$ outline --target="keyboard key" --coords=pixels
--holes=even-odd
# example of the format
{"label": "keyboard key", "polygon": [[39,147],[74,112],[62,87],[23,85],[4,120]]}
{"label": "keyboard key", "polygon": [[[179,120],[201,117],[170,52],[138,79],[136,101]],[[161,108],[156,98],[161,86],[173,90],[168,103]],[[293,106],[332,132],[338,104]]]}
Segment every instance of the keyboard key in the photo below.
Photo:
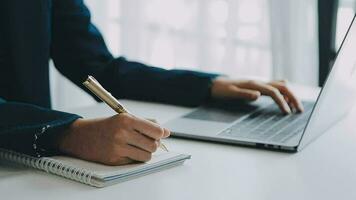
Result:
{"label": "keyboard key", "polygon": [[312,103],[304,104],[305,112],[301,114],[286,115],[280,114],[279,108],[275,105],[271,105],[261,110],[255,112],[251,114],[247,117],[241,121],[235,124],[221,133],[222,135],[239,138],[253,139],[266,140],[277,142],[284,142],[291,138],[295,135],[303,131],[313,107]]}

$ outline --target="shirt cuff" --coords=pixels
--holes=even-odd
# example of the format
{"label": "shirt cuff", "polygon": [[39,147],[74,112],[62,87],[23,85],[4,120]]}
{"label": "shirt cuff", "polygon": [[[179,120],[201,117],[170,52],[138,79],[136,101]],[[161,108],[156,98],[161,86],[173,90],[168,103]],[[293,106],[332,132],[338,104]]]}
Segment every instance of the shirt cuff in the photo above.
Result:
{"label": "shirt cuff", "polygon": [[64,130],[70,126],[73,122],[81,117],[77,115],[71,114],[66,114],[68,115],[66,118],[59,120],[54,121],[46,125],[44,125],[40,128],[38,130],[34,135],[33,145],[32,145],[34,153],[35,153],[36,157],[38,157],[60,155],[61,153],[58,148],[57,142],[64,132]]}

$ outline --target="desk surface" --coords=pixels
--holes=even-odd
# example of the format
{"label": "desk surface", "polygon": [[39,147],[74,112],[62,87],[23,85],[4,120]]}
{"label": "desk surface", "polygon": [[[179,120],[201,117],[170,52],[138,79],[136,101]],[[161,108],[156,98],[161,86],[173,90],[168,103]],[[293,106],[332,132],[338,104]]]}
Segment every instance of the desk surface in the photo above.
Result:
{"label": "desk surface", "polygon": [[[119,184],[100,189],[95,188],[41,172],[29,169],[11,168],[0,162],[0,199],[67,199],[125,199],[138,200],[146,199],[150,200],[185,199],[274,199],[356,199],[356,190],[354,189],[356,181],[356,131],[353,127],[356,112],[352,112],[348,118],[339,123],[317,140],[300,152],[295,154],[268,151],[236,146],[172,138],[164,141],[171,150],[192,154],[192,159],[187,161],[184,165]],[[171,106],[131,101],[123,101],[131,111],[139,116],[158,119],[162,123],[179,115],[189,112],[189,108]],[[87,117],[108,116],[113,112],[104,105],[100,104],[92,107],[70,110]],[[300,96],[315,97],[316,91],[311,89],[298,89]]]}

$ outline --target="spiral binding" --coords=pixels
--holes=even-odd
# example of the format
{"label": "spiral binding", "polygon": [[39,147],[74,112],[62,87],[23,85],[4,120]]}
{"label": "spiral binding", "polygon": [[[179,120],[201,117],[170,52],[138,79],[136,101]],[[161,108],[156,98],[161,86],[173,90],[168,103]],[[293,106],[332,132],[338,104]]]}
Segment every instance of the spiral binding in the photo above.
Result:
{"label": "spiral binding", "polygon": [[13,162],[44,171],[53,174],[57,175],[89,185],[94,185],[91,183],[92,175],[93,175],[90,171],[80,168],[70,166],[65,164],[60,161],[47,157],[36,158],[31,156],[0,148],[0,160],[4,160],[8,161]]}

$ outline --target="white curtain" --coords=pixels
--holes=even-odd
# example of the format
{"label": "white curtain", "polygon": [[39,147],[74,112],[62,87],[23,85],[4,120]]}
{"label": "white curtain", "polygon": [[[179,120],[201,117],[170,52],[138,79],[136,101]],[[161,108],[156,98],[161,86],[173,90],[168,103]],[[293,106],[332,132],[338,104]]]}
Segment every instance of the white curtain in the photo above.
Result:
{"label": "white curtain", "polygon": [[293,82],[309,85],[316,86],[318,79],[318,43],[317,4],[317,0],[270,0],[271,40],[271,48],[273,60],[273,77],[277,79],[287,79]]}
{"label": "white curtain", "polygon": [[[183,68],[222,73],[234,77],[254,76],[269,79],[287,79],[294,82],[316,86],[318,70],[317,33],[317,0],[100,0],[86,0],[93,17],[93,21],[101,30],[110,49],[115,56],[123,55],[131,59],[166,68]],[[93,100],[58,74],[52,66],[51,77],[53,104],[54,108],[60,109],[66,107],[81,106],[92,104]],[[75,97],[76,101],[71,100]]]}

